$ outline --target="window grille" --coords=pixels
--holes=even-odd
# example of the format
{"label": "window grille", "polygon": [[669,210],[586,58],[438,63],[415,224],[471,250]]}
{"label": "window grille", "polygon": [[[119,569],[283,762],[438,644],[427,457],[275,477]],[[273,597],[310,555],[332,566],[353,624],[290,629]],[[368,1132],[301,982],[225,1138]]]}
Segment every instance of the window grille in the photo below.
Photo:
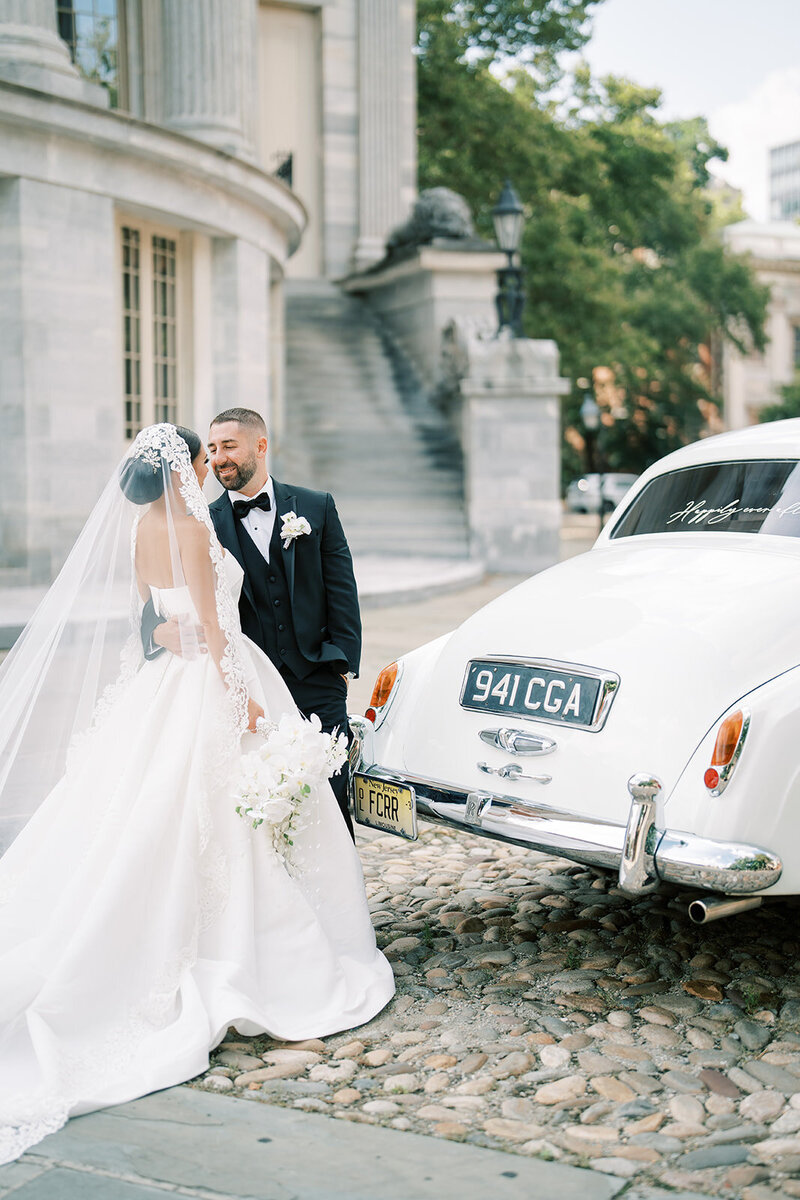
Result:
{"label": "window grille", "polygon": [[155,235],[152,240],[153,286],[153,340],[154,344],[153,367],[155,414],[155,421],[177,421],[177,340],[176,313],[176,241],[165,237]]}
{"label": "window grille", "polygon": [[120,226],[123,420],[126,439],[133,439],[143,427],[155,422],[167,421],[176,423],[180,420],[181,364],[179,356],[180,334],[178,323],[181,307],[179,291],[179,240],[168,233],[145,223],[125,223]]}
{"label": "window grille", "polygon": [[143,427],[142,416],[142,371],[140,271],[140,244],[141,238],[139,230],[128,227],[122,227],[122,302],[123,326],[124,405],[125,437],[132,440]]}

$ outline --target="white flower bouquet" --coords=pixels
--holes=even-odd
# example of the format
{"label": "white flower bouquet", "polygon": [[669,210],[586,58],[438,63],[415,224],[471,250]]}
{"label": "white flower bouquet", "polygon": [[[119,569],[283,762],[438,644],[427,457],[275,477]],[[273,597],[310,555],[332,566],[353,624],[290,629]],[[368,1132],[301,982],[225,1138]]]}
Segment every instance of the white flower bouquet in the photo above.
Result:
{"label": "white flower bouquet", "polygon": [[264,739],[258,748],[242,756],[240,780],[235,795],[237,813],[255,828],[265,825],[276,853],[287,865],[291,865],[291,850],[294,844],[293,836],[302,828],[300,817],[303,804],[312,792],[340,770],[347,758],[347,738],[345,734],[322,733],[320,719],[314,713],[308,721],[298,713],[283,715],[277,724],[259,720],[257,729]]}

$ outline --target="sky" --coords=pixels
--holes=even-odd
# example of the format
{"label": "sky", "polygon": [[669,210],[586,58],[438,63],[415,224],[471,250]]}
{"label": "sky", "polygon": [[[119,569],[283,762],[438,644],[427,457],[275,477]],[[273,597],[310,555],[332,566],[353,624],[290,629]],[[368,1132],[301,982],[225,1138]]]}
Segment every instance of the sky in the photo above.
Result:
{"label": "sky", "polygon": [[711,171],[743,191],[746,214],[757,220],[768,220],[768,148],[800,138],[800,0],[606,0],[594,10],[592,38],[582,52],[595,75],[614,74],[625,76],[642,85],[659,87],[663,92],[662,120],[706,115],[712,135],[730,150],[728,163],[712,162]]}

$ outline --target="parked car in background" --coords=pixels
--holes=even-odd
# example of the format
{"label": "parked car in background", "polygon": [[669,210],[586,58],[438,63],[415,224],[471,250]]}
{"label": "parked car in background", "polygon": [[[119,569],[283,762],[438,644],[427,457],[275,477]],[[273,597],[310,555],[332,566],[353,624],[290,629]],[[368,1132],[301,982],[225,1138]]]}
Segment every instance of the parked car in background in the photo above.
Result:
{"label": "parked car in background", "polygon": [[602,480],[602,500],[604,513],[613,511],[618,505],[638,478],[636,474],[620,473],[587,474],[571,482],[566,491],[566,506],[569,511],[577,513],[598,513],[599,509]]}
{"label": "parked car in background", "polygon": [[670,455],[643,473],[606,525],[592,549],[538,574],[476,613],[455,631],[410,653],[380,673],[366,718],[354,718],[353,799],[358,821],[412,839],[421,818],[614,871],[628,894],[644,894],[667,882],[701,891],[689,912],[698,923],[760,904],[764,895],[800,894],[800,431],[800,420],[788,420],[709,438]]}

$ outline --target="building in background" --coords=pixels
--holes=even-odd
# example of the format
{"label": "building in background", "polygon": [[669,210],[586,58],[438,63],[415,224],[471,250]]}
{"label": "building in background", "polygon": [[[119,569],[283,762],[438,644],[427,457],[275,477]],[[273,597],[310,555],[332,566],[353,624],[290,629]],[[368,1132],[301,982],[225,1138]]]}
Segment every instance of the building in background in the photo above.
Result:
{"label": "building in background", "polygon": [[63,560],[111,468],[140,427],[155,420],[173,420],[203,429],[214,412],[235,403],[255,408],[271,421],[283,406],[283,284],[288,275],[313,281],[337,278],[380,259],[388,231],[406,215],[415,186],[414,0],[0,0],[0,408],[7,456],[0,480],[0,587],[48,582]]}
{"label": "building in background", "polygon": [[770,149],[770,216],[772,220],[786,221],[800,218],[800,140]]}
{"label": "building in background", "polygon": [[792,381],[800,367],[800,224],[787,221],[760,224],[749,220],[725,227],[723,236],[730,251],[748,255],[759,280],[771,288],[766,327],[768,343],[764,352],[743,355],[727,342],[724,346],[722,364],[725,426],[733,429],[756,423],[762,407],[780,400],[780,387]]}

